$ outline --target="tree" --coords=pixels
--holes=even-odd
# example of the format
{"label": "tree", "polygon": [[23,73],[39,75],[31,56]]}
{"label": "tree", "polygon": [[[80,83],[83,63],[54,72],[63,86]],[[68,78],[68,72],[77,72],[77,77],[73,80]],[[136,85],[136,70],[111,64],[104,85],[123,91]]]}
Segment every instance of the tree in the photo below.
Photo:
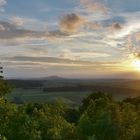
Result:
{"label": "tree", "polygon": [[[95,95],[91,95],[85,99],[84,100],[84,113],[82,114],[77,127],[77,133],[79,140],[97,139],[98,140],[119,140],[119,127],[120,113],[118,103],[113,100],[109,97],[112,97],[106,94],[96,93]],[[86,106],[86,110],[85,108]]]}
{"label": "tree", "polygon": [[102,92],[95,92],[91,94],[87,97],[82,100],[82,107],[81,105],[79,109],[82,114],[86,109],[87,109],[89,105],[91,100],[95,101],[96,100],[102,98],[106,100],[108,102],[113,102],[114,100],[113,96],[110,94],[106,94]]}
{"label": "tree", "polygon": [[140,128],[139,118],[140,119],[138,112],[139,112],[139,111],[135,109],[135,105],[128,103],[123,103],[121,106],[121,125],[120,129],[121,127],[120,136],[120,140],[133,140],[136,135],[138,135],[135,133],[139,132],[138,128]]}
{"label": "tree", "polygon": [[4,97],[4,96],[10,92],[10,87],[6,81],[2,79],[0,79],[0,98]]}
{"label": "tree", "polygon": [[60,100],[53,103],[44,104],[34,103],[18,105],[9,102],[3,98],[1,98],[0,103],[0,140],[60,140],[140,140],[140,110],[139,97],[132,99],[128,99],[119,102],[114,100],[111,95],[105,94],[100,92],[94,94],[94,93],[90,95],[84,99],[83,104],[80,108],[80,115],[77,108],[71,108],[67,106]]}
{"label": "tree", "polygon": [[39,122],[39,129],[41,132],[42,140],[75,140],[75,125],[73,123],[69,123],[64,117],[65,109],[65,105],[61,102],[60,101],[53,104],[50,104],[44,105],[42,109],[34,109],[34,116]]}

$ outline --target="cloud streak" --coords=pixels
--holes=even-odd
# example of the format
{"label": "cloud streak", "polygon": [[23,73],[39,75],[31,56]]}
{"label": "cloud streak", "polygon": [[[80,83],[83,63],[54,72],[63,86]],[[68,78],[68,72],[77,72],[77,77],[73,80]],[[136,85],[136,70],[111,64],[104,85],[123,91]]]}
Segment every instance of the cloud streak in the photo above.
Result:
{"label": "cloud streak", "polygon": [[21,26],[19,28],[19,22],[18,24],[16,20],[16,23],[11,23],[3,21],[0,21],[0,39],[2,44],[7,45],[17,45],[21,44],[19,43],[24,44],[24,42],[31,40],[46,40],[51,41],[49,40],[56,41],[54,40],[58,38],[58,39],[63,38],[69,36],[69,34],[67,33],[61,32],[60,30],[48,31],[37,31],[26,29]]}
{"label": "cloud streak", "polygon": [[51,63],[66,64],[74,64],[89,65],[93,63],[88,61],[73,60],[60,58],[54,57],[36,57],[22,56],[14,56],[16,57],[6,58],[5,59],[14,61],[23,62],[38,62],[43,63],[41,62]]}
{"label": "cloud streak", "polygon": [[[31,13],[35,16],[27,15],[25,16],[26,11],[22,15],[20,12],[14,15],[10,14],[5,18],[1,18],[0,25],[0,41],[1,43],[0,48],[1,50],[0,55],[1,59],[7,67],[33,67],[42,66],[48,68],[52,68],[54,72],[56,67],[54,69],[51,67],[55,66],[59,67],[63,72],[63,68],[70,67],[78,72],[83,68],[84,66],[86,70],[90,68],[90,74],[92,74],[94,70],[99,69],[107,70],[109,72],[117,70],[125,69],[127,58],[129,59],[140,58],[139,50],[140,40],[140,36],[138,33],[140,30],[140,22],[139,17],[140,13],[133,14],[129,13],[122,15],[119,12],[113,13],[114,11],[110,9],[107,1],[101,0],[77,0],[79,1],[67,2],[63,1],[62,7],[58,7],[52,3],[49,10],[43,16],[42,12],[37,14]],[[11,47],[13,49],[8,49]],[[83,69],[83,74],[85,71]]]}

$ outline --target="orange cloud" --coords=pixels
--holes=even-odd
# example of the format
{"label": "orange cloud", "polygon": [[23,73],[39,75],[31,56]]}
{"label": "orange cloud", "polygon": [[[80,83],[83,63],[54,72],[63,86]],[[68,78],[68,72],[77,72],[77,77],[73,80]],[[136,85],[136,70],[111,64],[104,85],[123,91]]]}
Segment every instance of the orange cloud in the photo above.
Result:
{"label": "orange cloud", "polygon": [[77,31],[84,23],[85,25],[85,19],[74,13],[70,14],[67,14],[60,18],[60,30],[64,32],[68,32],[71,33]]}
{"label": "orange cloud", "polygon": [[106,13],[107,11],[107,9],[104,4],[102,4],[98,2],[94,2],[90,0],[80,0],[80,2],[82,6],[83,7],[87,9],[87,11],[92,12],[97,12]]}
{"label": "orange cloud", "polygon": [[140,52],[135,52],[137,53],[133,53],[134,57],[137,57],[135,58],[140,59]]}
{"label": "orange cloud", "polygon": [[112,25],[112,29],[118,30],[122,29],[121,25],[118,23],[113,23]]}
{"label": "orange cloud", "polygon": [[140,32],[139,32],[135,34],[136,41],[140,41]]}
{"label": "orange cloud", "polygon": [[122,27],[119,23],[112,23],[112,24],[107,27],[107,28],[110,32],[114,32],[119,31],[123,28]]}

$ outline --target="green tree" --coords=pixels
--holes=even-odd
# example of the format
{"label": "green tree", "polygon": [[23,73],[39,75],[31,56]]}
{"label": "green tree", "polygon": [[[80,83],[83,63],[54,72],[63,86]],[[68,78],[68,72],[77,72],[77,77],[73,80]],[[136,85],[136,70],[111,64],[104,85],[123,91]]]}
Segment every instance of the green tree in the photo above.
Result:
{"label": "green tree", "polygon": [[4,96],[10,92],[10,87],[6,81],[2,79],[0,79],[0,98],[4,97]]}
{"label": "green tree", "polygon": [[140,129],[139,125],[140,126],[139,120],[140,118],[138,114],[138,110],[136,110],[136,108],[133,104],[127,103],[123,103],[121,106],[121,127],[120,140],[133,140],[134,138],[137,134],[136,134],[139,126]]}
{"label": "green tree", "polygon": [[95,92],[91,94],[87,97],[82,100],[82,107],[81,105],[79,109],[82,114],[86,109],[87,109],[89,105],[91,100],[95,101],[96,100],[102,98],[105,100],[107,101],[105,102],[114,102],[114,99],[112,95],[111,94],[107,94],[106,92],[106,94],[102,92]]}
{"label": "green tree", "polygon": [[3,98],[0,99],[0,139],[5,140],[65,140],[140,140],[140,108],[139,97],[133,98],[129,98],[125,100],[119,102],[114,100],[114,98],[110,95],[99,92],[99,93],[92,94],[83,100],[83,104],[80,108],[80,114],[78,109],[68,107],[60,100],[53,103],[43,104],[34,103],[18,105],[9,102]]}
{"label": "green tree", "polygon": [[1,99],[0,102],[0,133],[1,135],[6,137],[7,139],[7,134],[8,136],[10,130],[9,127],[9,123],[13,120],[11,119],[13,116],[15,112],[16,114],[17,109],[16,105],[10,103],[6,100],[5,99]]}
{"label": "green tree", "polygon": [[57,103],[45,105],[42,109],[35,109],[34,112],[34,116],[39,119],[38,120],[40,125],[40,128],[39,128],[41,132],[42,140],[46,139],[47,140],[74,140],[75,138],[75,125],[71,123],[67,122],[67,121],[64,117],[65,105],[61,102],[55,102]]}
{"label": "green tree", "polygon": [[95,96],[92,95],[93,98],[92,98],[87,97],[88,103],[86,101],[86,109],[82,115],[79,121],[77,128],[77,133],[79,140],[87,140],[93,138],[91,139],[104,140],[119,140],[119,122],[120,116],[119,107],[116,102],[113,101],[115,100],[111,100],[110,96],[106,94],[101,95],[101,93],[99,93],[99,97],[97,93],[96,92]]}

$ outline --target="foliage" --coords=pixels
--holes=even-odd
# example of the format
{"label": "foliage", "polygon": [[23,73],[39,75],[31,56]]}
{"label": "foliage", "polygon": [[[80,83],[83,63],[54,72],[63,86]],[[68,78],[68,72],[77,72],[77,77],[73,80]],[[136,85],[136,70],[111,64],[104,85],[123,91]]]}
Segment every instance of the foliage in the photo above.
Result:
{"label": "foliage", "polygon": [[0,79],[0,98],[1,98],[10,92],[10,87],[6,81],[2,79]]}
{"label": "foliage", "polygon": [[[17,105],[10,102],[3,98],[0,99],[0,139],[5,140],[139,140],[140,138],[140,97],[133,98],[129,98],[119,102],[114,99],[111,95],[99,92],[93,93],[87,97],[83,99],[81,106],[77,108],[73,108],[68,106],[60,100],[53,103],[44,104],[32,103]],[[0,89],[1,93],[2,98],[10,89],[4,90],[1,85]],[[7,87],[6,85],[3,87]]]}

